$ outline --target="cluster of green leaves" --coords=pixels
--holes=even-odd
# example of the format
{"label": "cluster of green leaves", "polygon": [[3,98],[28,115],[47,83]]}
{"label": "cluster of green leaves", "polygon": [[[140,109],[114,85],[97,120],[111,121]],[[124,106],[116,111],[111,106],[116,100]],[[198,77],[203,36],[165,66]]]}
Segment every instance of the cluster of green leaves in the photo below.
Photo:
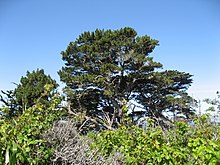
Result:
{"label": "cluster of green leaves", "polygon": [[34,106],[27,109],[20,115],[10,120],[4,117],[0,118],[0,154],[0,160],[1,164],[8,162],[11,164],[45,164],[51,153],[52,149],[47,147],[47,144],[40,136],[44,131],[50,127],[52,123],[60,117],[62,111],[55,110],[60,102],[60,97],[54,96],[50,101],[50,105],[51,106],[47,107],[39,101]]}
{"label": "cluster of green leaves", "polygon": [[127,127],[123,126],[116,130],[106,130],[100,133],[89,135],[94,138],[95,144],[94,142],[93,147],[98,147],[102,150],[104,154],[109,155],[116,150],[122,152],[125,156],[125,160],[127,164],[171,164],[212,164],[216,164],[218,158],[220,158],[220,130],[219,126],[212,125],[209,121],[209,117],[207,115],[203,115],[194,119],[194,125],[190,126],[189,124],[182,122],[176,122],[173,128],[168,131],[163,131],[160,127],[156,127],[149,125],[145,131],[142,129],[135,126]]}

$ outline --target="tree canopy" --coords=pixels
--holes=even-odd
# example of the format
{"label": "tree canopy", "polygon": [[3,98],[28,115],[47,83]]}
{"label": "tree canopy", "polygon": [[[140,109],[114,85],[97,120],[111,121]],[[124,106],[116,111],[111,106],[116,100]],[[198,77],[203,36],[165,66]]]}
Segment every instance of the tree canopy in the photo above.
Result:
{"label": "tree canopy", "polygon": [[[62,81],[66,83],[66,92],[71,111],[79,115],[83,116],[85,126],[94,127],[95,129],[106,128],[110,129],[115,127],[119,124],[123,124],[128,114],[132,119],[137,119],[146,115],[152,117],[168,119],[163,113],[169,111],[175,111],[177,113],[191,114],[192,110],[189,105],[191,99],[188,95],[186,91],[192,82],[191,75],[187,73],[174,70],[158,71],[162,68],[162,64],[154,61],[150,54],[158,44],[157,40],[152,39],[148,36],[137,36],[137,32],[133,28],[126,27],[118,30],[100,30],[98,29],[93,32],[83,32],[75,41],[70,43],[65,51],[61,52],[62,58],[65,62],[65,66],[58,72]],[[133,102],[141,104],[141,108],[128,108]],[[182,101],[182,105],[177,107],[175,103]]]}

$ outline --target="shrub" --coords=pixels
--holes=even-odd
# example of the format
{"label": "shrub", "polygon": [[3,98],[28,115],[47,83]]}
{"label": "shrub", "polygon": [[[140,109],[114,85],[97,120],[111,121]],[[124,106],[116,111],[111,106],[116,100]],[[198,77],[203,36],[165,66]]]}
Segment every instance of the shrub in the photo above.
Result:
{"label": "shrub", "polygon": [[50,159],[50,163],[55,165],[64,164],[85,165],[117,165],[124,164],[123,160],[123,156],[121,153],[117,152],[112,152],[111,156],[106,157],[100,153],[100,149],[95,148],[92,151],[90,147],[92,140],[87,137],[83,137],[79,135],[78,131],[76,130],[75,123],[70,121],[60,123],[60,122],[55,123],[51,129],[50,129],[43,135],[44,139],[48,141],[50,147],[54,148],[54,151],[51,158]]}
{"label": "shrub", "polygon": [[220,141],[219,136],[220,134],[219,127],[210,124],[208,120],[209,119],[207,115],[205,115],[196,118],[194,126],[192,128],[189,124],[182,122],[176,122],[174,127],[166,131],[163,130],[159,127],[148,126],[145,132],[142,129],[135,126],[129,127],[122,126],[122,127],[116,130],[107,130],[97,134],[97,133],[90,135],[96,140],[92,147],[99,147],[105,155],[109,155],[116,150],[122,152],[125,156],[126,164],[133,164],[131,165],[140,164],[197,164],[215,164],[218,158],[220,158]]}
{"label": "shrub", "polygon": [[3,118],[5,117],[0,118],[0,153],[1,151],[0,158],[0,163],[5,164],[9,163],[10,165],[19,164],[46,164],[52,152],[52,149],[47,147],[46,142],[40,136],[44,131],[50,127],[52,123],[60,117],[62,111],[55,110],[60,102],[60,96],[54,96],[50,101],[49,107],[47,107],[43,104],[41,102],[37,102],[34,106],[25,110],[20,116],[11,119]]}

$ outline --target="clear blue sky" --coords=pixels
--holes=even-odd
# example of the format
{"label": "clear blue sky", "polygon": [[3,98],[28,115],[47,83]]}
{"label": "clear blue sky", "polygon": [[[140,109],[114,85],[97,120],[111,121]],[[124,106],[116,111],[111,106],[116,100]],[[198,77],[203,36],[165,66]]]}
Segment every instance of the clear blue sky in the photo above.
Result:
{"label": "clear blue sky", "polygon": [[164,65],[164,69],[175,69],[193,74],[194,83],[188,92],[195,97],[201,99],[208,97],[214,97],[216,91],[220,89],[220,0],[132,0],[69,0],[0,0],[0,89],[7,90],[15,87],[11,82],[19,82],[20,78],[25,75],[27,70],[31,71],[38,68],[42,68],[55,79],[59,82],[59,77],[56,72],[65,64],[61,59],[60,52],[66,48],[70,41],[74,41],[83,31],[93,31],[97,28],[102,29],[118,29],[128,26],[134,28],[140,36],[144,35],[148,35],[160,41],[160,46],[157,47],[152,55],[156,61],[160,62]]}

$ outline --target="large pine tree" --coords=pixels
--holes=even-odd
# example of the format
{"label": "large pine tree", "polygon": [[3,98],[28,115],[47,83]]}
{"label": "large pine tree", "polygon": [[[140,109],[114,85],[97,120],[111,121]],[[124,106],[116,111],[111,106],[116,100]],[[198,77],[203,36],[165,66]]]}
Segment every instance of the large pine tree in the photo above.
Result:
{"label": "large pine tree", "polygon": [[[70,107],[70,111],[76,115],[81,116],[82,122],[87,128],[93,127],[96,129],[110,129],[118,126],[118,124],[124,124],[125,120],[128,114],[134,120],[145,115],[158,118],[166,118],[163,113],[169,111],[177,111],[188,115],[191,111],[189,105],[190,99],[186,91],[192,81],[190,74],[173,70],[159,72],[159,69],[162,68],[162,64],[154,61],[150,54],[158,44],[157,40],[152,39],[147,35],[139,37],[134,29],[127,27],[119,30],[97,30],[93,32],[85,32],[78,37],[75,41],[70,43],[66,50],[62,52],[62,58],[65,62],[65,66],[58,72],[62,81],[66,83],[65,89]],[[133,103],[139,103],[142,108],[126,108]],[[184,100],[182,107],[173,105],[180,100]]]}

